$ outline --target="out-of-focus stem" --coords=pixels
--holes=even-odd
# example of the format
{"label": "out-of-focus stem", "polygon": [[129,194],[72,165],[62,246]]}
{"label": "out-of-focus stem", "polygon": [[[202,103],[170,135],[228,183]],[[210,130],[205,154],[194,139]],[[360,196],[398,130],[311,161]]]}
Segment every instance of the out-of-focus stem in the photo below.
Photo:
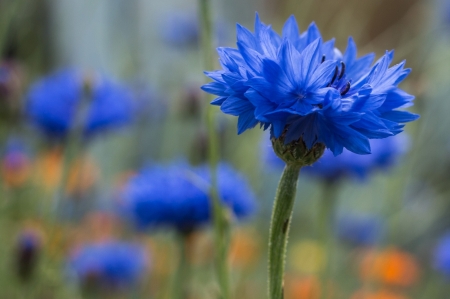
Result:
{"label": "out-of-focus stem", "polygon": [[65,194],[67,185],[69,178],[70,171],[72,164],[79,152],[81,148],[81,134],[77,132],[71,132],[68,137],[63,153],[61,169],[61,176],[57,186],[54,194],[52,208],[51,210],[52,214],[52,218],[56,216],[61,204]]}
{"label": "out-of-focus stem", "polygon": [[188,242],[189,235],[183,233],[177,234],[179,252],[178,263],[177,268],[175,273],[174,282],[172,289],[172,299],[180,299],[189,298],[186,294],[187,290],[187,281],[189,273],[187,257],[188,253],[188,246],[187,242]]}
{"label": "out-of-focus stem", "polygon": [[[92,86],[86,85],[84,88],[84,94],[77,106],[72,120],[69,124],[69,130],[65,144],[63,155],[62,172],[61,177],[55,192],[53,201],[52,212],[55,217],[65,193],[69,177],[71,166],[77,155],[79,155],[83,148],[83,137],[86,126],[87,112],[92,100]],[[80,167],[80,173],[82,170]],[[75,182],[76,185],[79,182]]]}
{"label": "out-of-focus stem", "polygon": [[292,164],[286,164],[278,186],[273,208],[269,239],[269,254],[268,258],[269,272],[268,287],[269,285],[269,299],[283,299],[285,257],[289,232],[296,191],[298,178],[301,166]]}
{"label": "out-of-focus stem", "polygon": [[332,275],[331,271],[332,269],[334,244],[333,235],[331,231],[332,225],[337,198],[337,185],[333,182],[327,182],[324,184],[322,197],[319,203],[318,224],[321,244],[324,249],[324,266],[321,273],[321,281],[322,287],[321,298],[330,298],[329,290],[330,284],[329,280]]}
{"label": "out-of-focus stem", "polygon": [[[210,196],[212,203],[212,210],[214,226],[216,257],[216,266],[221,296],[222,299],[230,299],[230,291],[228,259],[229,233],[229,226],[227,214],[225,207],[221,203],[217,189],[217,176],[216,172],[219,159],[218,137],[216,133],[215,110],[214,106],[208,105],[206,112],[208,132],[208,159],[210,167],[211,179]],[[206,70],[211,70],[215,67],[212,59],[213,55],[213,30],[211,14],[210,0],[199,0],[200,16],[200,22],[202,30],[202,43],[204,66]],[[207,96],[208,102],[211,100],[210,96]]]}

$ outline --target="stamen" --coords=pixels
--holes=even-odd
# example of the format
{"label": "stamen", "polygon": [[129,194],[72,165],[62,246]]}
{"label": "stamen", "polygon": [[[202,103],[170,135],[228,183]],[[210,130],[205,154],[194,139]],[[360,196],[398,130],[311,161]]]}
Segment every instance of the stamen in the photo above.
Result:
{"label": "stamen", "polygon": [[346,87],[345,85],[344,89],[340,90],[342,91],[340,92],[341,96],[343,96],[349,91],[351,86],[350,82],[347,82]]}
{"label": "stamen", "polygon": [[330,83],[329,82],[328,87],[332,85],[334,82],[337,76],[338,72],[339,71],[338,66],[336,66],[335,71]]}
{"label": "stamen", "polygon": [[323,54],[321,61],[322,64],[326,59],[326,56],[324,55]]}
{"label": "stamen", "polygon": [[344,76],[346,68],[345,63],[341,61],[341,71],[338,78],[339,80]]}

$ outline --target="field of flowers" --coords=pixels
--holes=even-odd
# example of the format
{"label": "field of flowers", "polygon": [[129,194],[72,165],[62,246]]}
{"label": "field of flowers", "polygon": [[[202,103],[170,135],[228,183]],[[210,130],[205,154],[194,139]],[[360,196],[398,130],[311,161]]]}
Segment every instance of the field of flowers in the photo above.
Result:
{"label": "field of flowers", "polygon": [[450,0],[245,0],[0,0],[0,299],[262,299],[447,299],[450,287]]}

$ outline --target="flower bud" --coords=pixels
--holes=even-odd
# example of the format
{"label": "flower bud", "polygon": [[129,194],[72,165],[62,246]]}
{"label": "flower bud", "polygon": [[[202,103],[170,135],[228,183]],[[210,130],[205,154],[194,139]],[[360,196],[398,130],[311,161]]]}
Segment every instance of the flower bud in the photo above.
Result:
{"label": "flower bud", "polygon": [[37,264],[41,247],[41,240],[39,234],[33,230],[29,230],[22,233],[19,238],[17,247],[16,256],[16,261],[17,273],[19,277],[22,281],[29,281],[32,277]]}
{"label": "flower bud", "polygon": [[300,166],[304,166],[311,165],[317,161],[323,154],[326,146],[322,143],[315,143],[309,150],[302,138],[299,139],[286,144],[285,145],[284,139],[285,139],[283,134],[278,138],[272,137],[271,139],[274,152],[279,157],[287,164],[292,164]]}

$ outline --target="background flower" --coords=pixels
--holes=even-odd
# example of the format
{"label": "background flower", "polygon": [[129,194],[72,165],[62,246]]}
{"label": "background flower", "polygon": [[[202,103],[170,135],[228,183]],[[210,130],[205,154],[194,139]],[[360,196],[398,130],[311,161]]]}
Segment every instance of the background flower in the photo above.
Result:
{"label": "background flower", "polygon": [[69,130],[75,126],[82,126],[85,134],[89,135],[110,128],[119,126],[128,123],[132,117],[131,92],[121,85],[106,78],[98,76],[84,77],[82,73],[74,70],[62,70],[41,79],[32,85],[28,94],[28,101],[26,109],[26,114],[34,124],[48,135],[55,137],[62,137],[67,134]]}
{"label": "background flower", "polygon": [[144,271],[149,261],[144,249],[136,244],[114,241],[108,241],[104,242],[87,244],[76,250],[69,259],[69,268],[82,284],[98,284],[97,287],[116,288],[129,287],[137,283],[139,279],[144,273]]}
{"label": "background flower", "polygon": [[335,232],[338,238],[355,246],[374,246],[381,240],[384,230],[383,220],[375,215],[359,213],[346,213],[338,215],[336,221]]}
{"label": "background flower", "polygon": [[329,151],[326,151],[322,157],[313,165],[304,169],[306,174],[328,181],[335,181],[347,177],[359,179],[366,179],[374,170],[387,170],[395,165],[403,154],[405,154],[409,147],[409,142],[407,138],[403,136],[396,136],[383,139],[375,139],[370,141],[372,152],[370,155],[358,155],[346,150],[340,155],[336,157]]}
{"label": "background flower", "polygon": [[444,235],[443,235],[438,242],[434,251],[434,263],[433,261],[434,268],[443,274],[447,277],[450,277],[450,234],[448,233]]}
{"label": "background flower", "polygon": [[[211,210],[209,194],[210,174],[207,165],[192,167],[185,163],[175,163],[169,166],[153,166],[145,169],[129,181],[124,188],[123,199],[123,206],[130,214],[139,228],[154,227],[173,227],[182,232],[189,232],[209,222],[211,217]],[[250,215],[255,209],[255,197],[243,176],[223,162],[218,168],[218,180],[219,196],[235,217],[242,218]]]}

